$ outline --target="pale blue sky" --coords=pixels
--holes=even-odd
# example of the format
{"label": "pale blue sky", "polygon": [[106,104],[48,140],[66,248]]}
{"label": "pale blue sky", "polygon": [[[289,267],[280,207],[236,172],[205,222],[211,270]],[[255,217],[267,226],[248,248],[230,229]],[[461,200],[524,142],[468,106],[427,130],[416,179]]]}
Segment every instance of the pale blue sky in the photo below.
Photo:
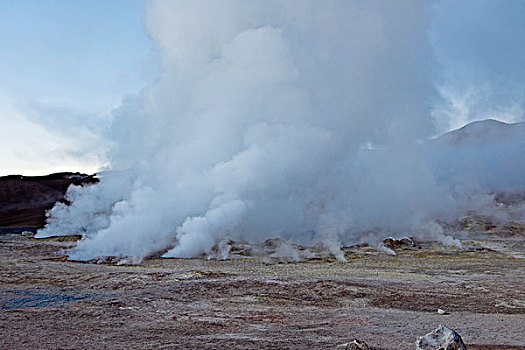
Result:
{"label": "pale blue sky", "polygon": [[88,1],[72,0],[0,0],[0,117],[1,175],[14,172],[35,173],[64,170],[94,171],[99,164],[98,154],[102,151],[95,141],[101,126],[109,121],[111,110],[119,105],[123,95],[136,93],[155,77],[153,46],[144,30],[143,21],[144,0],[92,0]]}
{"label": "pale blue sky", "polygon": [[435,2],[432,17],[433,24],[430,36],[436,59],[440,65],[441,83],[441,91],[448,100],[454,117],[449,127],[459,127],[472,120],[491,118],[509,122],[525,120],[525,1],[519,0],[440,0]]}
{"label": "pale blue sky", "polygon": [[111,95],[120,96],[123,91],[133,92],[150,80],[151,58],[151,44],[142,27],[143,1],[135,0],[58,1],[24,0],[1,0],[0,5],[0,72],[2,88],[16,94],[31,96],[48,95],[68,95],[80,98]]}

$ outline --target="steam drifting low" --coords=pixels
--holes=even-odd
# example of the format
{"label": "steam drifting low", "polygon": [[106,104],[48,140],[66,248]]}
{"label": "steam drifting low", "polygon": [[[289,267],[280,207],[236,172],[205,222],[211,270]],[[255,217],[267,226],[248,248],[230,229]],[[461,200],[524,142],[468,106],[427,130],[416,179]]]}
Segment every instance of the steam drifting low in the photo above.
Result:
{"label": "steam drifting low", "polygon": [[[444,139],[429,140],[435,133],[432,107],[439,98],[432,83],[435,66],[428,40],[429,10],[422,1],[374,2],[324,1],[223,1],[217,2],[183,1],[172,2],[152,1],[147,7],[147,27],[160,52],[161,73],[157,81],[138,97],[127,99],[115,114],[111,133],[112,149],[109,154],[112,170],[101,174],[99,185],[69,188],[70,207],[59,203],[49,213],[49,223],[37,236],[82,233],[86,236],[70,254],[72,259],[87,259],[99,256],[124,256],[137,261],[154,254],[175,257],[192,257],[208,253],[213,246],[228,239],[260,242],[274,236],[302,244],[322,243],[342,260],[340,245],[364,240],[375,241],[387,235],[426,236],[450,242],[437,222],[451,220],[473,208],[494,211],[489,193],[503,183],[508,188],[518,188],[524,175],[523,165],[509,173],[501,170],[494,182],[486,172],[475,170],[483,165],[481,154],[500,160],[501,153],[489,152],[486,143],[471,140],[464,156],[472,162],[464,172],[455,144]],[[523,132],[514,127],[512,137],[504,137],[510,150],[523,150]],[[525,162],[523,151],[505,155],[507,163]]]}

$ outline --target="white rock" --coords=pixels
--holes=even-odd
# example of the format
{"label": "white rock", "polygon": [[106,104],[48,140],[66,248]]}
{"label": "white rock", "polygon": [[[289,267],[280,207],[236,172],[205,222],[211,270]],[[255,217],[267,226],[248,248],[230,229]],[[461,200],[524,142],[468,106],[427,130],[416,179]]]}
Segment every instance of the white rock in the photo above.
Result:
{"label": "white rock", "polygon": [[465,345],[462,340],[461,336],[455,331],[449,328],[439,324],[439,327],[427,334],[423,336],[418,338],[416,342],[416,350],[465,350],[467,349]]}
{"label": "white rock", "polygon": [[371,349],[366,343],[361,341],[357,339],[354,339],[354,340],[348,343],[338,345],[335,349],[355,350],[371,350]]}
{"label": "white rock", "polygon": [[437,312],[439,315],[446,315],[448,314],[447,311],[446,311],[442,309],[438,309]]}

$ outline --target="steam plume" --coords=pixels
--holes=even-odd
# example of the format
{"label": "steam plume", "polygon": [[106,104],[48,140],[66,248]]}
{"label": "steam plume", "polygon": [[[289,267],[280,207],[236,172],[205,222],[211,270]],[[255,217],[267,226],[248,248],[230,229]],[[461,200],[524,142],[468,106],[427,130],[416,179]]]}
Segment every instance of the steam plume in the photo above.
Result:
{"label": "steam plume", "polygon": [[76,260],[105,255],[126,256],[138,261],[149,255],[162,253],[166,256],[189,257],[206,253],[225,238],[259,242],[271,237],[278,237],[302,244],[324,243],[341,260],[340,245],[363,239],[374,240],[384,234],[445,235],[428,224],[434,220],[452,218],[461,209],[448,177],[436,178],[439,156],[430,157],[426,139],[435,134],[431,105],[437,98],[432,82],[434,64],[427,36],[429,13],[424,2],[407,0],[394,2],[304,1],[231,1],[211,2],[203,1],[151,2],[147,9],[147,29],[159,47],[162,73],[156,82],[136,98],[127,100],[115,114],[112,129],[111,172],[102,175],[100,183],[90,187],[69,189],[70,206],[58,205],[49,214],[49,225],[37,236],[81,232],[87,236],[70,254]]}

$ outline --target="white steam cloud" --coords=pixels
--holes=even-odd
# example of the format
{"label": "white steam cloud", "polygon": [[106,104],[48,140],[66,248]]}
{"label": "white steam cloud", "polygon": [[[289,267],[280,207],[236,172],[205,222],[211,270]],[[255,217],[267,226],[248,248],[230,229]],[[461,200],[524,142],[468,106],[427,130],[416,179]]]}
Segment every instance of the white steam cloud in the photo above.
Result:
{"label": "white steam cloud", "polygon": [[49,223],[37,236],[83,232],[86,236],[71,253],[73,259],[87,259],[99,256],[125,256],[137,261],[151,255],[162,254],[169,257],[191,257],[210,252],[213,246],[228,239],[258,242],[275,237],[302,244],[322,243],[338,258],[342,244],[389,235],[439,236],[446,240],[444,233],[433,229],[433,220],[455,218],[462,208],[459,184],[465,183],[460,167],[456,175],[440,172],[446,151],[437,152],[427,141],[435,132],[431,108],[438,98],[432,83],[435,64],[427,35],[430,13],[423,1],[321,1],[152,1],[147,8],[147,29],[160,48],[162,72],[157,81],[137,98],[127,100],[115,114],[112,129],[111,172],[102,174],[99,185],[71,188],[67,194],[72,206],[58,205],[49,212]]}

